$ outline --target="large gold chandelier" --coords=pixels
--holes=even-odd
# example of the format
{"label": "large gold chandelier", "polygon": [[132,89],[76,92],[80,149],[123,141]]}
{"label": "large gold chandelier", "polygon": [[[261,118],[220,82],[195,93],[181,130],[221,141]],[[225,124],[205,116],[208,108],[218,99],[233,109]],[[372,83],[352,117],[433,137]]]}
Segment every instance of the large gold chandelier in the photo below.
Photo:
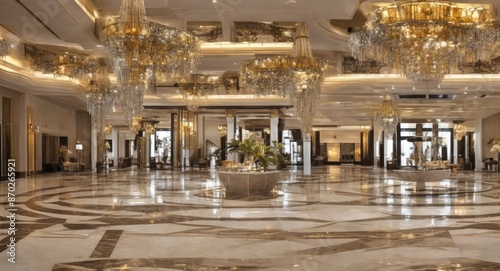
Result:
{"label": "large gold chandelier", "polygon": [[392,137],[396,130],[397,125],[401,122],[401,112],[390,99],[385,96],[383,101],[379,108],[375,110],[375,121],[379,123],[383,130],[385,134],[390,138]]}
{"label": "large gold chandelier", "polygon": [[461,123],[464,123],[461,121],[459,121],[455,123],[454,130],[455,137],[457,140],[458,141],[462,140],[463,137],[467,134],[467,130],[465,126]]}
{"label": "large gold chandelier", "polygon": [[447,1],[431,0],[395,0],[391,6],[380,7],[370,14],[364,28],[352,34],[349,41],[352,51],[353,57],[361,61],[375,61],[387,64],[396,71],[412,81],[417,88],[432,89],[438,87],[444,76],[460,63],[470,63],[480,60],[489,60],[498,52],[500,33],[498,29],[492,25],[491,12],[485,8],[452,3]]}
{"label": "large gold chandelier", "polygon": [[282,97],[289,97],[296,110],[302,132],[306,135],[311,133],[312,126],[315,113],[315,106],[319,101],[319,97],[322,85],[324,81],[327,68],[327,62],[313,57],[309,38],[309,34],[305,23],[299,23],[296,30],[292,55],[290,56],[279,56],[255,59],[244,61],[240,70],[240,76],[244,84],[253,88],[257,95],[278,95]]}
{"label": "large gold chandelier", "polygon": [[179,93],[183,95],[184,100],[186,101],[187,109],[191,111],[196,110],[199,106],[200,102],[206,99],[207,95],[212,94],[217,89],[218,85],[217,79],[206,75],[200,74],[192,74],[188,76],[181,79],[179,85]]}
{"label": "large gold chandelier", "polygon": [[144,0],[122,0],[119,17],[111,17],[107,20],[104,31],[104,44],[112,61],[120,90],[120,98],[125,116],[131,125],[134,117],[142,115],[144,94],[149,82],[156,84],[156,81],[183,76],[196,68],[201,61],[199,40],[193,35],[186,31],[147,21],[145,17],[145,11]]}

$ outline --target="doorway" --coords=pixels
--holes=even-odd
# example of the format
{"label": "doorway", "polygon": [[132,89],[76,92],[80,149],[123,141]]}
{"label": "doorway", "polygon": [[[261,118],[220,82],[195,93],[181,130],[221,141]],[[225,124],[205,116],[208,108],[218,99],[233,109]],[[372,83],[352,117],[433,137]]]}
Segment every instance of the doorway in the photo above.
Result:
{"label": "doorway", "polygon": [[355,143],[340,143],[340,160],[341,164],[354,164],[354,159]]}

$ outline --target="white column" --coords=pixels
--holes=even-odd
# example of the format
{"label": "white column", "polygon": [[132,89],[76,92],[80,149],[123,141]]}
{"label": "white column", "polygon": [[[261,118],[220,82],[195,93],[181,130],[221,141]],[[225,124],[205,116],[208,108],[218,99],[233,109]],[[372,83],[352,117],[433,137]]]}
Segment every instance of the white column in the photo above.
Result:
{"label": "white column", "polygon": [[475,126],[476,124],[475,131],[475,143],[474,147],[475,153],[475,170],[481,170],[483,166],[482,155],[482,119],[478,117],[475,121]]}
{"label": "white column", "polygon": [[278,125],[279,121],[278,117],[275,117],[271,116],[270,121],[270,142],[272,147],[272,145],[273,140],[278,142]]}
{"label": "white column", "polygon": [[[236,119],[236,114],[235,110],[227,110],[227,117],[226,115],[227,123],[227,142],[229,142],[233,139],[235,139]],[[238,162],[238,157],[236,153],[228,153],[226,154],[227,160],[231,160],[235,162]]]}
{"label": "white column", "polygon": [[303,163],[304,175],[311,175],[311,136],[310,134],[306,134],[303,141]]}
{"label": "white column", "polygon": [[[91,169],[94,171],[96,171],[97,156],[97,129],[96,131],[93,119],[94,120],[95,119],[91,118],[91,147],[90,145],[91,151],[90,149],[91,157]],[[90,146],[83,146],[84,148],[88,148]]]}
{"label": "white column", "polygon": [[119,145],[119,135],[118,130],[114,129],[112,131],[112,141],[113,147],[112,145],[113,155],[113,163],[114,167],[117,167],[118,165],[118,158],[120,154]]}

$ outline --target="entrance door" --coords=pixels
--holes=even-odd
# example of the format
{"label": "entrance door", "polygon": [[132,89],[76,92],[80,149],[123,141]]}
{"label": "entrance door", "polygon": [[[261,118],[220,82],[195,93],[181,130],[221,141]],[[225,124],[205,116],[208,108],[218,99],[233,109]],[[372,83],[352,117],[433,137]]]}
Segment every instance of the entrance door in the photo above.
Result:
{"label": "entrance door", "polygon": [[354,162],[354,156],[355,144],[353,143],[341,143],[340,146],[341,164],[353,164]]}

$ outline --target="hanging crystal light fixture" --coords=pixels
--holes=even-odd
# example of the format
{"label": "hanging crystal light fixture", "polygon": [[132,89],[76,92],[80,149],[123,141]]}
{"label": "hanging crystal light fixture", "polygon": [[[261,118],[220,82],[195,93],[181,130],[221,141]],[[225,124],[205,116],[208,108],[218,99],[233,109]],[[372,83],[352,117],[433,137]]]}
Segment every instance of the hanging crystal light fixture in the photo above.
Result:
{"label": "hanging crystal light fixture", "polygon": [[289,97],[295,109],[303,134],[310,134],[315,113],[315,106],[319,101],[319,97],[322,85],[324,81],[327,68],[327,62],[313,57],[307,27],[305,23],[299,23],[296,30],[292,55],[290,56],[279,56],[255,59],[244,61],[240,69],[240,77],[243,83],[253,88],[257,95],[277,95],[283,97]]}
{"label": "hanging crystal light fixture", "polygon": [[112,134],[112,126],[111,124],[108,124],[104,125],[104,133],[105,135],[109,135]]}
{"label": "hanging crystal light fixture", "polygon": [[142,124],[143,128],[145,132],[146,136],[149,136],[155,133],[156,129],[157,122],[147,121],[143,121]]}
{"label": "hanging crystal light fixture", "polygon": [[88,79],[89,76],[96,71],[99,66],[96,60],[92,58],[86,56],[65,54],[56,54],[54,57],[54,69],[53,67],[54,76],[65,76],[83,81]]}
{"label": "hanging crystal light fixture", "polygon": [[1,38],[0,39],[0,57],[4,57],[10,54],[11,53],[12,45],[7,41]]}
{"label": "hanging crystal light fixture", "polygon": [[380,63],[385,63],[399,73],[412,81],[416,88],[431,89],[437,88],[444,77],[448,73],[460,63],[470,63],[479,60],[488,60],[498,53],[500,46],[500,32],[498,28],[493,26],[491,11],[481,7],[436,0],[395,0],[393,5],[381,7],[369,14],[367,22],[363,28],[351,34],[349,42],[352,49],[352,56],[361,61],[370,61],[374,60]]}
{"label": "hanging crystal light fixture", "polygon": [[207,95],[214,93],[218,86],[218,80],[212,77],[206,75],[200,74],[192,74],[187,77],[182,78],[179,83],[179,92],[183,97],[186,102],[187,108],[188,110],[193,111],[197,109],[200,102],[206,99]]}
{"label": "hanging crystal light fixture", "polygon": [[109,114],[111,109],[117,101],[117,91],[112,87],[107,69],[105,66],[100,66],[94,74],[93,73],[86,85],[87,110],[90,114],[96,130],[99,131],[104,128],[104,123],[105,117]]}
{"label": "hanging crystal light fixture", "polygon": [[227,126],[219,125],[218,128],[218,133],[219,137],[223,137],[227,135]]}
{"label": "hanging crystal light fixture", "polygon": [[455,137],[457,140],[458,141],[462,140],[462,138],[466,135],[467,131],[466,127],[463,125],[461,124],[463,123],[461,120],[460,122],[456,122],[454,127],[454,131]]}
{"label": "hanging crystal light fixture", "polygon": [[138,134],[142,127],[141,123],[142,119],[142,116],[134,116],[130,124],[129,123],[129,128],[134,134]]}
{"label": "hanging crystal light fixture", "polygon": [[381,105],[375,112],[375,120],[380,124],[383,129],[385,134],[390,137],[395,133],[397,125],[401,122],[401,112],[396,107],[391,100],[385,97]]}
{"label": "hanging crystal light fixture", "polygon": [[176,78],[184,75],[195,69],[201,60],[200,51],[200,42],[195,36],[186,31],[173,28],[147,21],[145,17],[145,11],[144,0],[122,0],[119,17],[108,17],[103,34],[105,46],[112,61],[120,90],[120,98],[125,116],[131,126],[134,117],[142,115],[144,94],[149,82],[155,85],[158,80],[164,80],[168,78]]}

